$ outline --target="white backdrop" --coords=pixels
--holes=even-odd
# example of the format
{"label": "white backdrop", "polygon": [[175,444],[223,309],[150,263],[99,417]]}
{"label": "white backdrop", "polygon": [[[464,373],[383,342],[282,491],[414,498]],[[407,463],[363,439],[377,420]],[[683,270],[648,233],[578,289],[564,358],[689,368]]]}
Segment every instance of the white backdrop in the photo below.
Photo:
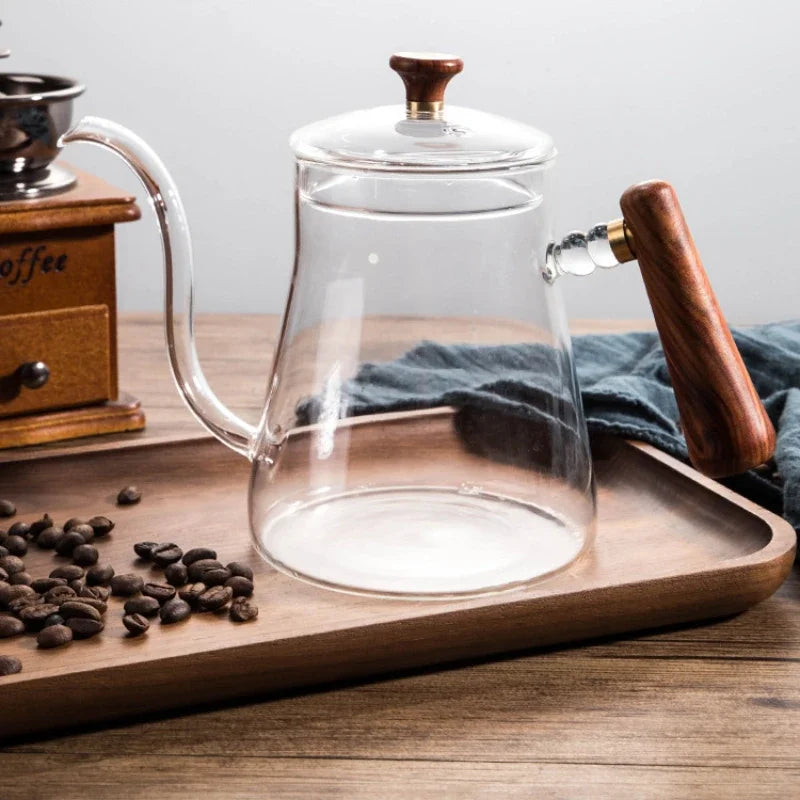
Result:
{"label": "white backdrop", "polygon": [[[76,111],[109,117],[137,131],[157,149],[180,185],[194,233],[199,308],[220,311],[279,311],[283,305],[292,257],[290,132],[300,125],[342,111],[402,101],[402,86],[385,64],[394,50],[435,50],[459,53],[467,65],[448,90],[449,101],[521,119],[553,134],[560,152],[559,228],[564,232],[618,216],[618,195],[629,184],[652,176],[675,183],[724,310],[733,321],[752,322],[800,317],[800,274],[797,239],[800,57],[797,52],[798,6],[785,0],[671,0],[560,0],[553,2],[462,0],[275,0],[4,0],[0,44],[13,50],[3,69],[73,75],[88,85]],[[144,222],[120,227],[118,251],[120,305],[124,310],[161,308],[160,254],[149,211]],[[572,317],[647,317],[647,301],[634,265],[582,279],[566,278],[565,292]],[[111,156],[76,146],[68,158],[141,195],[136,183]]]}

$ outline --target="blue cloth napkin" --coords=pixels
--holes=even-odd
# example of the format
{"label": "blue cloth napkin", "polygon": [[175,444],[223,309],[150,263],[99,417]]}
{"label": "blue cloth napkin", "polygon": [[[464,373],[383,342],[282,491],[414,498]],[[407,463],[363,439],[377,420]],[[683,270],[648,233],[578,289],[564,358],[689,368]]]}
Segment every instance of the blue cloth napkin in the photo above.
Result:
{"label": "blue cloth napkin", "polygon": [[[568,429],[574,422],[569,415],[569,398],[563,398],[563,376],[569,367],[560,351],[538,344],[490,346],[455,345],[424,342],[393,362],[363,364],[354,378],[342,386],[340,417],[450,405],[484,408],[527,418],[541,417],[563,399],[557,417]],[[687,462],[687,447],[680,430],[678,411],[662,349],[656,332],[641,332],[615,335],[592,335],[573,338],[573,350],[588,430],[645,441]],[[800,321],[733,330],[733,335],[758,392],[778,433],[774,464],[723,481],[734,490],[783,515],[796,529],[800,529]],[[318,399],[312,397],[297,408],[301,423],[317,419],[321,411]]]}

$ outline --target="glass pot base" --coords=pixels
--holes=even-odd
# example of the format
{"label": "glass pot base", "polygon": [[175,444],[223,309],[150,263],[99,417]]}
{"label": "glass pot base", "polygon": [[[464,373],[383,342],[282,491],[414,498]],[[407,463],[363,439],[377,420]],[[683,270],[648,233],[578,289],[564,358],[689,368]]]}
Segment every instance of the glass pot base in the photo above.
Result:
{"label": "glass pot base", "polygon": [[545,509],[495,494],[444,487],[386,486],[375,489],[350,491],[312,501],[288,504],[284,511],[272,514],[253,530],[261,554],[277,569],[313,584],[350,593],[415,598],[439,598],[473,596],[513,589],[564,568],[579,556],[588,538],[587,532],[570,526]]}

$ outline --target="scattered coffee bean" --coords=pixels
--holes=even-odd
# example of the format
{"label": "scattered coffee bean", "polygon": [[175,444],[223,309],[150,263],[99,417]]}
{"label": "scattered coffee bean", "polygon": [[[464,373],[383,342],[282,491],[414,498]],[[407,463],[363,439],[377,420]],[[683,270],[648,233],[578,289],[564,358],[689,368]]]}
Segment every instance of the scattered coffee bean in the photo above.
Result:
{"label": "scattered coffee bean", "polygon": [[19,572],[24,571],[25,567],[24,562],[17,556],[9,554],[0,558],[0,567],[9,575]]}
{"label": "scattered coffee bean", "polygon": [[234,597],[245,596],[247,597],[253,594],[254,587],[252,581],[240,575],[234,575],[225,582],[224,586],[231,588]]}
{"label": "scattered coffee bean", "polygon": [[115,573],[114,568],[110,565],[94,565],[87,570],[86,577],[87,584],[94,586],[105,586],[109,584]]}
{"label": "scattered coffee bean", "polygon": [[[8,528],[7,535],[8,537],[17,536],[24,538],[30,533],[30,524],[21,521],[15,523]],[[8,546],[6,542],[4,542],[5,546]]]}
{"label": "scattered coffee bean", "polygon": [[53,549],[60,538],[66,534],[61,527],[51,526],[41,531],[36,538],[36,543],[39,548],[44,549]]}
{"label": "scattered coffee bean", "polygon": [[138,593],[142,590],[144,583],[140,576],[133,574],[123,574],[121,575],[115,575],[110,582],[112,594],[116,596],[131,596]]}
{"label": "scattered coffee bean", "polygon": [[44,598],[47,603],[59,604],[63,602],[74,598],[77,594],[73,588],[67,585],[60,585],[52,588],[46,592]]}
{"label": "scattered coffee bean", "polygon": [[26,628],[33,631],[41,629],[45,621],[51,614],[60,613],[58,605],[43,603],[37,603],[28,605],[19,610],[18,616],[25,624]]}
{"label": "scattered coffee bean", "polygon": [[156,615],[160,608],[160,604],[158,600],[152,597],[146,596],[142,596],[129,599],[124,606],[125,613],[131,615],[142,615],[148,617]]}
{"label": "scattered coffee bean", "polygon": [[101,619],[101,615],[99,611],[87,603],[77,600],[69,600],[62,603],[57,610],[60,615],[66,620],[76,617],[99,620]]}
{"label": "scattered coffee bean", "polygon": [[165,567],[180,560],[184,552],[175,543],[162,543],[151,549],[151,558],[158,566]]}
{"label": "scattered coffee bean", "polygon": [[78,594],[86,585],[85,578],[80,578],[69,581],[68,585]]}
{"label": "scattered coffee bean", "polygon": [[4,584],[0,586],[0,606],[4,606],[8,607],[10,603],[19,598],[25,596],[37,597],[38,595],[31,587],[23,585],[16,585]]}
{"label": "scattered coffee bean", "polygon": [[63,578],[36,578],[31,584],[31,588],[38,593],[44,594],[54,587],[58,586],[67,585],[67,581]]}
{"label": "scattered coffee bean", "polygon": [[12,616],[0,616],[0,638],[6,638],[18,635],[25,631],[25,624],[19,619]]}
{"label": "scattered coffee bean", "polygon": [[140,490],[134,486],[128,486],[119,491],[117,498],[117,503],[122,506],[133,505],[140,502],[142,495]]}
{"label": "scattered coffee bean", "polygon": [[22,665],[21,660],[13,656],[0,655],[0,676],[4,676],[19,673],[22,669]]}
{"label": "scattered coffee bean", "polygon": [[230,572],[227,568],[223,567],[222,568],[209,570],[203,574],[202,579],[208,586],[224,585],[232,576]]}
{"label": "scattered coffee bean", "polygon": [[197,582],[188,585],[178,591],[179,597],[183,600],[190,604],[190,606],[195,607],[200,596],[205,592],[208,587],[203,582]]}
{"label": "scattered coffee bean", "polygon": [[243,577],[253,582],[253,570],[247,565],[241,562],[231,562],[226,565],[232,576],[236,576]]}
{"label": "scattered coffee bean", "polygon": [[73,552],[77,547],[86,543],[84,536],[78,531],[74,529],[59,537],[55,545],[55,550],[58,555],[65,556],[71,556]]}
{"label": "scattered coffee bean", "polygon": [[101,632],[104,628],[104,624],[102,620],[98,620],[79,617],[73,617],[66,620],[67,626],[72,630],[74,637],[82,639],[91,637]]}
{"label": "scattered coffee bean", "polygon": [[68,532],[78,525],[85,524],[86,521],[81,518],[74,517],[69,519],[65,522],[63,527],[66,532]]}
{"label": "scattered coffee bean", "polygon": [[215,560],[217,557],[217,553],[212,549],[204,547],[200,547],[196,548],[192,548],[183,555],[182,561],[187,567],[193,563],[200,560]]}
{"label": "scattered coffee bean", "polygon": [[13,517],[16,513],[16,507],[10,500],[0,499],[0,517],[5,518]]}
{"label": "scattered coffee bean", "polygon": [[95,546],[88,544],[83,544],[75,548],[72,554],[72,557],[75,564],[86,567],[96,564],[99,558],[99,552]]}
{"label": "scattered coffee bean", "polygon": [[22,536],[15,534],[13,535],[8,535],[4,543],[5,548],[8,550],[9,554],[17,556],[24,556],[28,550],[28,541]]}
{"label": "scattered coffee bean", "polygon": [[211,559],[203,559],[192,563],[188,568],[188,576],[190,581],[196,581],[205,582],[204,577],[207,573],[213,570],[224,569],[223,565],[219,561]]}
{"label": "scattered coffee bean", "polygon": [[94,541],[95,535],[93,527],[87,523],[82,523],[71,528],[70,533],[80,533],[83,537],[86,543]]}
{"label": "scattered coffee bean", "polygon": [[0,545],[0,558],[7,556],[9,553],[7,549],[4,546]]}
{"label": "scattered coffee bean", "polygon": [[53,526],[54,522],[46,512],[39,520],[37,520],[30,524],[29,533],[29,538],[35,539],[44,530]]}
{"label": "scattered coffee bean", "polygon": [[7,605],[8,610],[12,613],[18,616],[21,610],[26,607],[32,605],[39,605],[44,601],[40,594],[33,594],[27,594],[19,596],[10,601]]}
{"label": "scattered coffee bean", "polygon": [[75,599],[97,610],[101,615],[105,614],[107,607],[107,603],[102,600],[90,597],[83,597],[79,596]]}
{"label": "scattered coffee bean", "polygon": [[149,582],[144,584],[141,590],[142,594],[155,599],[162,604],[175,597],[176,591],[175,587],[168,584]]}
{"label": "scattered coffee bean", "polygon": [[123,615],[123,624],[129,632],[131,636],[138,636],[147,632],[150,626],[149,621],[142,614],[136,613]]}
{"label": "scattered coffee bean", "polygon": [[24,571],[15,573],[9,576],[9,583],[12,585],[25,585],[30,586],[33,580],[32,576],[28,573]]}
{"label": "scattered coffee bean", "polygon": [[50,649],[66,645],[73,640],[73,632],[71,628],[62,624],[58,624],[44,627],[37,635],[37,643],[39,648],[46,649]]}
{"label": "scattered coffee bean", "polygon": [[154,548],[160,544],[156,542],[151,542],[140,542],[135,544],[133,548],[137,556],[146,560],[150,560],[153,547]]}
{"label": "scattered coffee bean", "polygon": [[86,598],[106,602],[110,595],[110,590],[108,587],[100,586],[90,586],[86,585],[78,593],[78,597]]}
{"label": "scattered coffee bean", "polygon": [[246,597],[238,597],[232,602],[229,613],[230,619],[235,622],[246,622],[255,619],[258,615],[258,607],[253,604]]}
{"label": "scattered coffee bean", "polygon": [[207,611],[216,611],[222,608],[230,602],[233,596],[233,590],[229,587],[219,585],[215,585],[205,591],[198,599],[198,606],[200,610]]}
{"label": "scattered coffee bean", "polygon": [[72,581],[83,577],[85,573],[84,569],[77,565],[71,564],[58,567],[50,573],[49,577],[54,578],[63,578],[68,581]]}
{"label": "scattered coffee bean", "polygon": [[8,535],[6,529],[4,529],[0,528],[0,545],[4,542]]}
{"label": "scattered coffee bean", "polygon": [[95,537],[100,538],[107,536],[115,527],[115,523],[106,517],[101,515],[92,517],[88,520],[87,524],[92,527]]}
{"label": "scattered coffee bean", "polygon": [[9,575],[6,571],[1,568],[0,569],[0,582],[8,582]]}
{"label": "scattered coffee bean", "polygon": [[59,614],[55,613],[46,618],[42,627],[46,627],[54,625],[63,625],[65,621],[63,617]]}
{"label": "scattered coffee bean", "polygon": [[188,576],[188,571],[185,565],[178,563],[174,563],[167,566],[164,571],[164,575],[167,582],[176,587],[182,586],[186,584]]}
{"label": "scattered coffee bean", "polygon": [[162,605],[159,614],[162,624],[172,624],[186,619],[191,613],[191,608],[187,602],[178,598],[173,598]]}

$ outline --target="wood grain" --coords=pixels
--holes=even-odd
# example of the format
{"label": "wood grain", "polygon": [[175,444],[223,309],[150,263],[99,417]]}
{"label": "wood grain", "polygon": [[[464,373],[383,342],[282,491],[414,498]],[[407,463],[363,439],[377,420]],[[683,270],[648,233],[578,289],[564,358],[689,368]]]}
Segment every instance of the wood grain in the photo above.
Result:
{"label": "wood grain", "polygon": [[389,63],[390,67],[399,74],[405,85],[407,102],[422,103],[443,103],[445,89],[451,78],[463,70],[463,62],[460,58],[435,54],[413,53],[396,53],[391,56]]}
{"label": "wood grain", "polygon": [[622,194],[621,205],[626,224],[633,233],[633,249],[639,264],[663,347],[678,405],[691,460],[695,467],[706,474],[716,477],[738,474],[770,460],[775,446],[775,431],[757,394],[716,300],[672,186],[662,181],[651,181],[632,186]]}
{"label": "wood grain", "polygon": [[[58,520],[101,513],[118,522],[109,542],[98,542],[103,563],[111,563],[118,572],[136,571],[147,579],[150,570],[137,564],[132,545],[153,535],[184,547],[213,546],[223,561],[245,561],[254,569],[262,614],[247,626],[202,614],[175,628],[156,626],[142,639],[128,639],[121,624],[121,600],[112,598],[103,636],[58,652],[37,650],[30,636],[3,642],[3,652],[21,658],[24,672],[2,679],[3,714],[0,737],[27,731],[53,733],[59,721],[88,722],[384,672],[739,612],[776,591],[793,562],[795,536],[789,525],[654,450],[609,439],[598,442],[595,450],[599,513],[597,540],[589,552],[558,575],[524,590],[467,601],[418,602],[357,597],[316,589],[271,570],[252,549],[246,513],[247,462],[214,441],[7,464],[0,472],[2,490],[16,501],[19,518],[33,520],[46,511]],[[398,424],[373,426],[367,417],[357,419],[347,432],[352,454],[370,452],[370,458],[349,464],[354,483],[366,483],[385,451],[419,471],[417,453],[426,446],[447,456],[436,467],[442,482],[445,468],[461,476],[469,461],[486,462],[485,470],[531,475],[527,468],[489,462],[460,448],[451,413],[412,414],[394,414]],[[61,559],[34,548],[26,557],[26,566],[33,576],[46,576]],[[140,506],[118,510],[112,505],[118,489],[131,481],[140,487],[145,498]],[[658,547],[658,560],[647,557]]]}

